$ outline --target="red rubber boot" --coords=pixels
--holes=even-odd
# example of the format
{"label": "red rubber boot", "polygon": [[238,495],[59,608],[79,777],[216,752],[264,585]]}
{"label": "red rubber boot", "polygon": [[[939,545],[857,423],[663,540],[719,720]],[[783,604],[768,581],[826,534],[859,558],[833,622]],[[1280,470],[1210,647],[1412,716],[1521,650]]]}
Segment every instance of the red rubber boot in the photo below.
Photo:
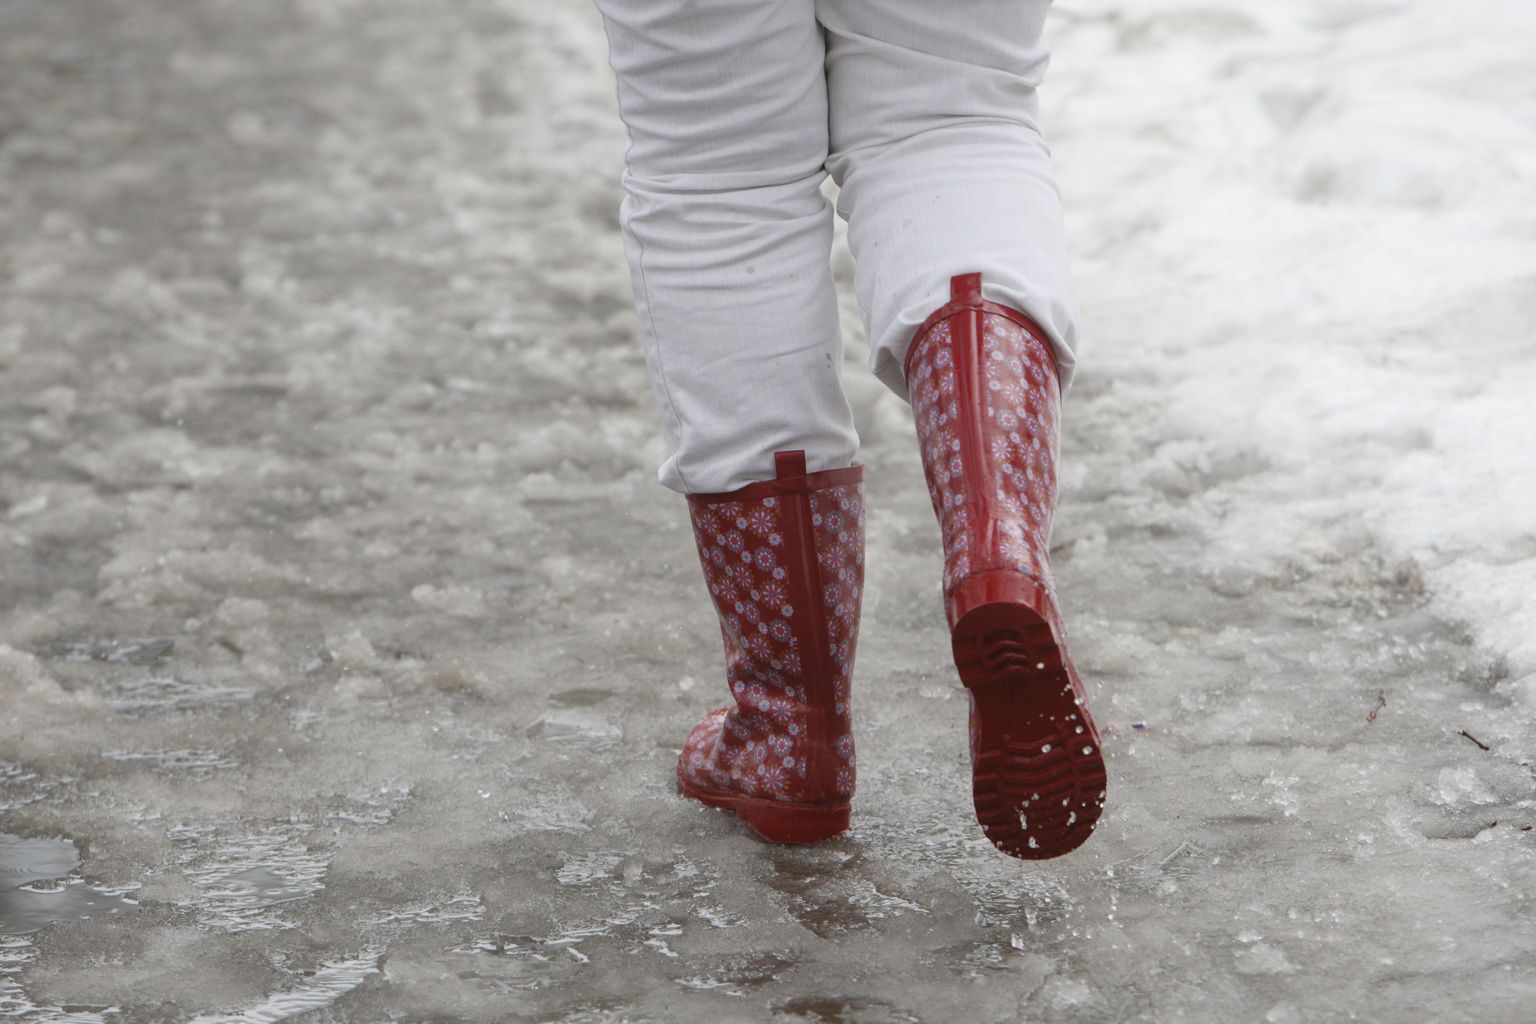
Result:
{"label": "red rubber boot", "polygon": [[1059,381],[1053,349],[1041,330],[1019,311],[981,299],[981,274],[965,274],[951,279],[951,302],[934,313],[915,334],[905,366],[930,495],[941,527],[945,557],[943,592],[956,665],[970,696],[970,742],[975,812],[987,836],[1001,851],[1027,860],[1063,855],[1085,842],[1100,815],[1107,779],[1096,729],[1085,704],[1083,686],[1071,662],[1055,599],[1047,549],[1056,499]]}
{"label": "red rubber boot", "polygon": [[686,741],[676,771],[679,791],[710,806],[732,810],[763,838],[779,843],[802,844],[828,839],[846,830],[856,774],[849,708],[849,687],[855,654],[863,577],[864,533],[862,466],[807,474],[804,451],[776,452],[776,478],[727,493],[688,495],[696,543],[721,626],[728,680],[736,705],[716,709],[695,726]]}

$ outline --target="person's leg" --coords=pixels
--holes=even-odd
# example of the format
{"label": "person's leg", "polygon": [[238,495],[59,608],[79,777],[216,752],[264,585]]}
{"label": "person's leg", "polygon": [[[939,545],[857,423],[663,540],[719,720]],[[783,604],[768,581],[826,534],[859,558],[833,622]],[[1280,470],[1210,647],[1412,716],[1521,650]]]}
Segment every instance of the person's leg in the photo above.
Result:
{"label": "person's leg", "polygon": [[1095,826],[1104,796],[1104,762],[1058,613],[1049,563],[1049,539],[1056,498],[1059,399],[1072,369],[1075,323],[1059,202],[1048,154],[1035,123],[1037,88],[1048,60],[1040,36],[1048,0],[959,0],[941,5],[889,0],[820,0],[819,15],[826,29],[831,151],[828,166],[843,188],[838,208],[848,217],[857,288],[869,328],[874,369],[884,382],[911,401],[926,475],[946,554],[943,591],[956,666],[969,694],[975,812],[988,838],[1004,852],[1030,859],[1058,856],[1079,846]]}
{"label": "person's leg", "polygon": [[849,466],[858,442],[841,384],[839,324],[829,264],[833,213],[820,191],[827,151],[827,118],[822,38],[810,0],[595,0],[606,24],[620,112],[629,134],[621,218],[652,387],[672,452],[660,468],[660,482],[683,493],[726,492],[774,476],[774,451],[803,448],[813,471]]}
{"label": "person's leg", "polygon": [[827,142],[824,50],[812,0],[597,0],[606,21],[622,116],[630,133],[622,219],[652,383],[673,452],[660,469],[661,483],[687,494],[695,541],[721,628],[732,704],[709,713],[687,735],[677,767],[678,791],[707,804],[731,810],[766,839],[800,844],[828,838],[847,828],[855,765],[848,700],[861,600],[864,535],[862,468],[850,465],[858,443],[841,385],[839,327],[829,261],[833,213],[821,193]]}
{"label": "person's leg", "polygon": [[837,210],[848,220],[858,299],[868,329],[873,370],[897,395],[908,396],[901,366],[914,333],[933,310],[948,301],[951,275],[981,272],[985,298],[1022,310],[1048,334],[1062,369],[1064,388],[1071,380],[1077,343],[1076,310],[1064,239],[1061,205],[1048,150],[1037,125],[1037,91],[1049,60],[1041,32],[1050,0],[956,0],[943,4],[888,0],[820,0],[817,13],[826,30],[830,128],[829,171],[841,187]]}

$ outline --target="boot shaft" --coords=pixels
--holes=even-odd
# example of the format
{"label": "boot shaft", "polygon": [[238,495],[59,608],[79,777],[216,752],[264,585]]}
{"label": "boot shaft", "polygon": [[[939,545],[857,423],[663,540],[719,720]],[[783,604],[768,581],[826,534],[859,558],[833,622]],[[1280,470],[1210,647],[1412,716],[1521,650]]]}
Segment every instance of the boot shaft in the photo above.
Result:
{"label": "boot shaft", "polygon": [[942,531],[946,560],[943,589],[948,596],[962,580],[981,573],[1002,570],[1023,572],[1051,588],[1048,547],[1057,495],[1059,392],[1055,354],[1040,330],[1018,311],[981,299],[979,275],[962,275],[952,279],[952,301],[934,313],[915,336],[907,357],[906,372],[929,492]]}
{"label": "boot shaft", "polygon": [[854,761],[849,712],[849,689],[856,648],[863,575],[863,495],[861,467],[806,474],[803,452],[778,453],[778,478],[725,494],[689,496],[690,515],[706,580],[720,622],[728,680],[736,706],[727,708],[712,748],[692,751],[685,766],[697,784],[785,800],[847,799],[854,785]]}

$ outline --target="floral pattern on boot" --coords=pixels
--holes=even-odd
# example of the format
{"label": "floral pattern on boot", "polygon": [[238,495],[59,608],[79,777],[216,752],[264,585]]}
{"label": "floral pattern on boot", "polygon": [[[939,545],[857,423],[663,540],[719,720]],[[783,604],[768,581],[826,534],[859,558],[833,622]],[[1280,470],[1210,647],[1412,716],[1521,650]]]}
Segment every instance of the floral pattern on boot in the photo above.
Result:
{"label": "floral pattern on boot", "polygon": [[1058,391],[1054,366],[1044,342],[1004,315],[984,313],[980,356],[980,453],[988,465],[971,467],[972,478],[992,482],[991,500],[997,544],[988,552],[971,552],[966,473],[962,458],[961,398],[954,338],[949,321],[941,321],[920,338],[908,364],[908,382],[931,501],[941,529],[945,560],[942,584],[946,597],[968,575],[999,569],[1014,569],[1041,581],[1049,591],[1052,585],[1048,550],[1056,493]]}
{"label": "floral pattern on boot", "polygon": [[993,315],[983,317],[984,412],[987,448],[997,475],[995,499],[1005,514],[1000,517],[1002,566],[1026,573],[1052,588],[1048,551],[1057,493],[1057,472],[1059,399],[1055,369],[1045,343],[1005,316]]}
{"label": "floral pattern on boot", "polygon": [[929,493],[940,528],[945,560],[942,579],[943,592],[948,595],[959,580],[969,574],[967,508],[959,424],[960,412],[952,334],[948,321],[941,322],[928,332],[908,363],[907,378]]}
{"label": "floral pattern on boot", "polygon": [[[805,802],[846,801],[853,792],[855,763],[848,703],[862,592],[863,552],[863,486],[858,481],[808,490],[816,579],[807,579],[799,553],[792,549],[800,525],[789,521],[799,507],[795,496],[775,495],[744,501],[690,501],[692,525],[706,580],[718,615],[725,649],[727,681],[736,703],[711,712],[689,733],[679,764],[679,779],[696,789],[776,801]],[[810,648],[819,634],[826,648],[818,653]],[[817,665],[825,666],[829,678],[816,678]]]}

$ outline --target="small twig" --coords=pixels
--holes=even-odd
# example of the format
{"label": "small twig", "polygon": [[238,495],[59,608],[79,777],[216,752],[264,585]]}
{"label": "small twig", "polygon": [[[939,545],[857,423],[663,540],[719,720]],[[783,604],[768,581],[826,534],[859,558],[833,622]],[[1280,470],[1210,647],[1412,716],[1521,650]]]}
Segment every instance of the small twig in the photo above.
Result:
{"label": "small twig", "polygon": [[1468,739],[1484,751],[1488,751],[1491,749],[1489,745],[1481,741],[1464,729],[1459,733]]}
{"label": "small twig", "polygon": [[1367,723],[1374,723],[1380,709],[1386,706],[1384,694],[1384,690],[1379,690],[1378,693],[1377,703],[1368,714],[1367,719]]}

